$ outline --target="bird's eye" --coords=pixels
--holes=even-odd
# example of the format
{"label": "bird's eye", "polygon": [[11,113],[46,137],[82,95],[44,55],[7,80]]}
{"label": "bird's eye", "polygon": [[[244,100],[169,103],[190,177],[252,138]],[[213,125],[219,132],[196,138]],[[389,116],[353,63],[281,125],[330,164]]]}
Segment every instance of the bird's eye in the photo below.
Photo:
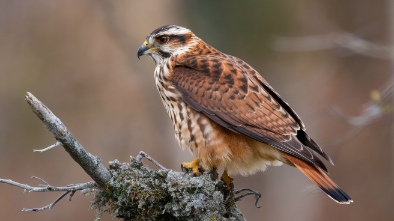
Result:
{"label": "bird's eye", "polygon": [[160,35],[162,36],[157,36],[156,39],[157,42],[161,44],[164,44],[168,42],[169,40],[169,36],[165,35]]}

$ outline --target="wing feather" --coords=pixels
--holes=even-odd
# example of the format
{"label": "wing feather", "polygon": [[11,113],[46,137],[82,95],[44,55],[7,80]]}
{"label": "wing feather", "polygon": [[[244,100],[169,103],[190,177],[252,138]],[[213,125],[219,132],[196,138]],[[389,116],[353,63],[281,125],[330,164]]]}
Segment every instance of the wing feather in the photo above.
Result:
{"label": "wing feather", "polygon": [[218,124],[235,132],[243,134],[259,141],[273,146],[278,149],[303,160],[318,166],[325,171],[328,171],[323,163],[311,150],[319,154],[332,163],[331,159],[324,152],[313,140],[308,137],[304,131],[304,125],[298,116],[289,106],[255,70],[242,60],[228,55],[222,57],[217,55],[199,55],[185,59],[173,68],[173,74],[170,80],[173,84],[181,93],[185,102],[195,110],[203,113]]}

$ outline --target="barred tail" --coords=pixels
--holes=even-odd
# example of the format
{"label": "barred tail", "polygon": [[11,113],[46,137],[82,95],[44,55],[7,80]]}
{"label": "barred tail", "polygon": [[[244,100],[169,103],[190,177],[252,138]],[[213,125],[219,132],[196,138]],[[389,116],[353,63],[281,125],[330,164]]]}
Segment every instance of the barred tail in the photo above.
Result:
{"label": "barred tail", "polygon": [[349,204],[354,201],[336,184],[325,174],[322,170],[315,166],[305,162],[293,156],[286,154],[284,154],[287,160],[288,160],[298,168],[302,172],[313,182],[318,186],[331,198],[338,203],[343,204]]}

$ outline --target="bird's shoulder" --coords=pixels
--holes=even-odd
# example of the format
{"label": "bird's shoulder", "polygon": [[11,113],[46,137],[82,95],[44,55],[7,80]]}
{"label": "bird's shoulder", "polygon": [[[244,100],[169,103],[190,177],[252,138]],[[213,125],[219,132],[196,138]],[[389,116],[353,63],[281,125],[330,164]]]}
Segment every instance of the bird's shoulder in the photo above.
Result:
{"label": "bird's shoulder", "polygon": [[233,56],[222,53],[220,54],[210,54],[186,56],[179,60],[173,70],[174,74],[172,80],[175,85],[182,93],[185,99],[189,99],[198,107],[212,112],[226,121],[238,126],[243,125],[247,125],[259,130],[260,129],[282,136],[281,140],[289,139],[288,135],[296,134],[296,131],[304,127],[302,122],[298,116],[280,96],[269,85],[259,73],[243,60]]}

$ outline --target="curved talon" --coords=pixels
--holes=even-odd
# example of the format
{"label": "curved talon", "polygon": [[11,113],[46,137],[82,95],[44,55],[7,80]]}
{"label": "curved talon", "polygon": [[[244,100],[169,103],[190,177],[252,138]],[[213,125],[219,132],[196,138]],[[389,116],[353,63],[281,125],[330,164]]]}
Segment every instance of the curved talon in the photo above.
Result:
{"label": "curved talon", "polygon": [[192,175],[199,176],[203,171],[201,167],[200,169],[199,159],[197,158],[196,157],[193,161],[189,162],[185,162],[181,164],[181,168],[183,172],[188,172],[190,171],[194,174]]}
{"label": "curved talon", "polygon": [[244,191],[250,191],[246,193],[241,195],[242,196],[235,197],[234,199],[236,202],[241,200],[243,198],[249,195],[254,195],[256,201],[255,202],[255,206],[258,208],[262,207],[257,205],[259,200],[260,200],[261,196],[261,193],[258,192],[251,189],[245,188],[246,189],[242,189],[234,191],[234,194],[238,194]]}

